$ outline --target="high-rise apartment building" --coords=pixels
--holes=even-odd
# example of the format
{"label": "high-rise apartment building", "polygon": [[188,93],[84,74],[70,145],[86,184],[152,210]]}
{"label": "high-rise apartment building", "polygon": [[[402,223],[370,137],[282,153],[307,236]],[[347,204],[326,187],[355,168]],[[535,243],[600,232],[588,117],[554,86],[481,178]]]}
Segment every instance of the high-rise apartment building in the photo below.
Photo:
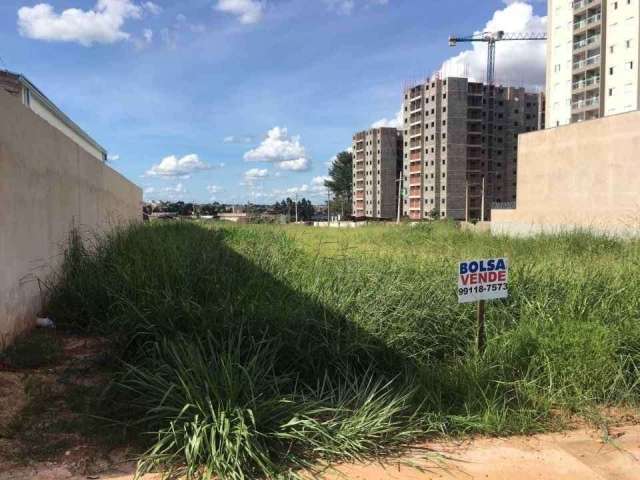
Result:
{"label": "high-rise apartment building", "polygon": [[638,64],[640,60],[638,42],[640,34],[640,0],[548,0],[547,86],[547,127],[553,127],[630,111],[638,109],[640,89]]}
{"label": "high-rise apartment building", "polygon": [[544,94],[527,93],[521,88],[495,86],[472,82],[465,78],[435,76],[422,84],[406,89],[404,94],[403,213],[413,220],[431,218],[480,219],[483,203],[485,212],[484,217],[488,221],[492,203],[514,202],[516,195],[517,154],[517,134],[544,128]]}
{"label": "high-rise apartment building", "polygon": [[397,214],[397,206],[398,198],[397,194],[399,174],[402,162],[402,137],[396,128],[375,128],[357,133],[353,137],[353,215],[357,218],[372,218],[387,219],[394,218]]}

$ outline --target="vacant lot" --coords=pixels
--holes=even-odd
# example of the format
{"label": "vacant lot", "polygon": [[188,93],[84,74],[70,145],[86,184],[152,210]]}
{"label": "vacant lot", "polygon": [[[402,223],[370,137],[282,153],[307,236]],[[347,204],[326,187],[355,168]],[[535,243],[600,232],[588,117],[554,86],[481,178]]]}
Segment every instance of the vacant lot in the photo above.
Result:
{"label": "vacant lot", "polygon": [[[224,227],[177,223],[134,227],[84,247],[74,239],[60,278],[52,279],[48,313],[63,327],[109,338],[118,361],[111,385],[103,395],[104,415],[133,432],[155,432],[143,438],[149,448],[140,465],[141,470],[176,467],[193,476],[217,475],[222,478],[286,477],[303,468],[326,462],[348,462],[395,451],[425,436],[479,433],[498,435],[556,430],[580,419],[606,423],[605,407],[634,408],[640,396],[640,273],[640,244],[578,234],[522,240],[505,239],[457,231],[453,225],[437,223],[417,227],[395,226],[332,231],[301,227],[246,226]],[[458,260],[506,254],[511,262],[511,298],[488,305],[488,347],[481,356],[474,348],[474,306],[456,304],[455,271]]]}

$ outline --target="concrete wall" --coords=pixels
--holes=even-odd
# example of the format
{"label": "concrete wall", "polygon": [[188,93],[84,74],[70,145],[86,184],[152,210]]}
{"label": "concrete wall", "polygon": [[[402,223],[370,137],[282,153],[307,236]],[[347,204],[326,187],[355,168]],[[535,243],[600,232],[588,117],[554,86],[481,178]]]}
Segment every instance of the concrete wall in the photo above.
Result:
{"label": "concrete wall", "polygon": [[96,158],[100,160],[104,160],[102,152],[79,135],[68,126],[55,115],[51,111],[49,108],[34,95],[32,94],[29,101],[29,107],[37,114],[50,124],[56,128],[79,145],[86,151],[91,154]]}
{"label": "concrete wall", "polygon": [[620,235],[637,235],[640,230],[640,111],[622,114],[523,135],[519,136],[519,148],[517,194],[517,207],[513,210],[492,210],[492,229],[493,233],[530,234],[534,232],[584,229]]}
{"label": "concrete wall", "polygon": [[71,228],[75,226],[83,233],[102,232],[120,223],[141,220],[142,191],[138,187],[91,155],[62,133],[24,106],[19,99],[0,90],[0,347],[18,333],[30,326],[42,307],[38,279],[45,279],[60,263],[62,250]]}

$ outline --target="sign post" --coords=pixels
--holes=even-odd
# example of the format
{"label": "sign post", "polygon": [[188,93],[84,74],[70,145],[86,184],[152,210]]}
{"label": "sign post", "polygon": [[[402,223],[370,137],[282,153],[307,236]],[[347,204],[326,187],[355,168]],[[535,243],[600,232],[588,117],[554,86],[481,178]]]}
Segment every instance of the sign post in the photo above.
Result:
{"label": "sign post", "polygon": [[471,260],[460,262],[458,268],[458,299],[459,303],[477,302],[477,345],[479,353],[484,353],[486,342],[485,319],[485,300],[508,298],[508,260],[502,257],[478,260]]}

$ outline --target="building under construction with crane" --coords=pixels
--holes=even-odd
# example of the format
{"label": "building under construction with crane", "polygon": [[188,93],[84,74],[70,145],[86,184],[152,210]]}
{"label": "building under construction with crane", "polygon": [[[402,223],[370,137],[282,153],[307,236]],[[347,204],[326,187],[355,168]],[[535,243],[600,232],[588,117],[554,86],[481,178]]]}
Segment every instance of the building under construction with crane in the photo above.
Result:
{"label": "building under construction with crane", "polygon": [[523,88],[497,86],[492,84],[472,82],[465,78],[452,77],[444,78],[436,75],[422,83],[409,87],[404,91],[403,174],[403,214],[413,220],[436,218],[447,218],[459,220],[489,220],[491,208],[502,205],[511,206],[516,199],[516,189],[518,134],[544,128],[544,94],[528,92]]}

